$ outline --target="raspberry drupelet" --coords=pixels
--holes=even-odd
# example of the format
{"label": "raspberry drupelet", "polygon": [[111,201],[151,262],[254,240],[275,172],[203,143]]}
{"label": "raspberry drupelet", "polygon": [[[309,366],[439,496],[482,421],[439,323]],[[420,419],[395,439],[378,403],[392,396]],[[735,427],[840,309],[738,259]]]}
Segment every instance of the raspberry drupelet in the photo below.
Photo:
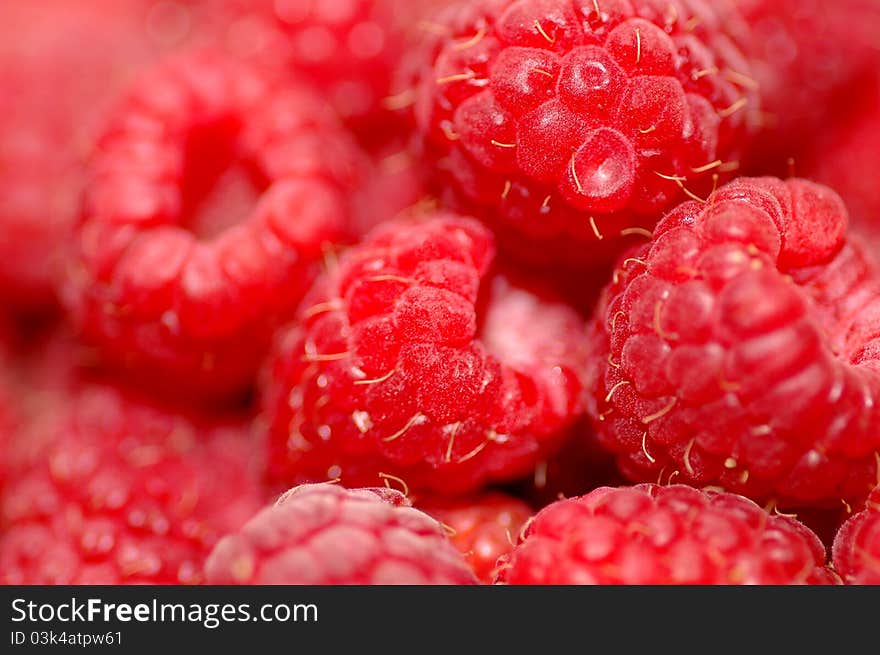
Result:
{"label": "raspberry drupelet", "polygon": [[439,496],[416,501],[417,507],[440,521],[451,530],[450,539],[463,555],[479,580],[487,584],[492,582],[495,566],[499,557],[511,551],[522,527],[534,514],[530,506],[517,498],[498,492],[487,492],[479,495],[464,497],[447,497]]}
{"label": "raspberry drupelet", "polygon": [[689,195],[706,197],[718,180],[736,170],[741,149],[749,142],[753,115],[760,107],[749,63],[739,46],[747,34],[732,3],[693,0],[481,0],[438,15],[433,30],[441,34],[424,47],[425,66],[416,74],[416,118],[429,152],[436,156],[440,191],[449,203],[487,218],[500,235],[502,245],[529,260],[582,265],[604,263],[617,254],[621,239],[653,226],[659,213]]}
{"label": "raspberry drupelet", "polygon": [[587,378],[589,411],[603,444],[616,454],[622,471],[633,481],[683,482],[697,486],[714,485],[757,499],[792,507],[839,506],[842,499],[854,504],[864,501],[876,481],[880,458],[878,398],[880,394],[880,274],[862,244],[847,235],[847,212],[839,197],[826,187],[798,179],[743,178],[715,192],[706,204],[687,202],[661,220],[651,242],[623,256],[598,308],[590,333],[591,342]]}
{"label": "raspberry drupelet", "polygon": [[381,225],[318,281],[302,304],[296,323],[280,333],[267,368],[263,390],[271,477],[286,484],[341,478],[348,487],[375,484],[385,475],[397,476],[414,489],[466,492],[490,481],[510,480],[524,474],[561,445],[568,427],[581,415],[582,321],[572,309],[537,292],[515,286],[507,276],[490,271],[495,248],[491,233],[476,221],[439,213],[425,220]]}
{"label": "raspberry drupelet", "polygon": [[869,498],[865,509],[855,515],[843,524],[836,537],[833,546],[833,561],[835,569],[846,584],[863,585],[880,585],[880,487],[878,487]]}
{"label": "raspberry drupelet", "polygon": [[825,565],[825,550],[820,540],[805,526],[787,516],[769,513],[743,496],[715,491],[701,491],[682,485],[662,486],[645,484],[632,487],[600,488],[582,497],[558,501],[540,511],[524,530],[514,552],[499,559],[496,582],[514,584],[662,585],[753,584],[769,585],[830,584],[838,581]]}
{"label": "raspberry drupelet", "polygon": [[345,489],[336,485],[324,483],[298,486],[285,493],[274,506],[262,510],[242,528],[219,542],[205,564],[206,579],[209,584],[386,585],[393,584],[462,585],[475,584],[476,580],[461,555],[450,542],[441,524],[426,514],[413,508],[401,492],[385,488]]}
{"label": "raspberry drupelet", "polygon": [[207,396],[229,396],[249,388],[275,327],[289,317],[318,271],[327,246],[338,240],[346,227],[348,210],[344,193],[358,172],[360,155],[317,98],[288,80],[281,81],[260,69],[202,50],[179,55],[146,74],[117,109],[94,154],[64,291],[69,316],[86,341],[98,346],[107,360],[154,388]]}
{"label": "raspberry drupelet", "polygon": [[202,564],[215,543],[224,534],[241,526],[262,504],[258,472],[249,462],[253,462],[249,431],[243,420],[206,417],[167,409],[110,386],[88,384],[48,410],[20,439],[14,468],[0,505],[0,581],[4,584],[194,584],[202,581]]}

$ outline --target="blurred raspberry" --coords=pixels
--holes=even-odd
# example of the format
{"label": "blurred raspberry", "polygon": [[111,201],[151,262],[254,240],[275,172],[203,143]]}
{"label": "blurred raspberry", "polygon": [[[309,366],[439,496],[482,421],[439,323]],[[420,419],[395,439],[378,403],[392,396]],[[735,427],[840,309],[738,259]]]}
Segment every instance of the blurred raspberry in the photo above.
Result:
{"label": "blurred raspberry", "polygon": [[218,39],[233,55],[286,69],[308,80],[328,101],[365,144],[379,144],[397,132],[389,105],[393,70],[406,55],[410,42],[419,36],[418,21],[434,7],[449,4],[447,0],[262,0],[206,0],[221,17],[222,31]]}
{"label": "blurred raspberry", "polygon": [[127,583],[190,584],[201,582],[203,561],[220,536],[241,526],[262,504],[247,427],[238,419],[217,419],[171,411],[111,387],[89,385],[70,395],[64,402],[48,406],[48,410],[20,439],[11,478],[0,508],[0,581],[5,584],[118,584]]}
{"label": "blurred raspberry", "polygon": [[[847,108],[836,110],[832,120],[826,122],[820,131],[799,149],[795,161],[795,170],[801,175],[832,187],[840,194],[850,211],[854,227],[866,234],[875,243],[880,242],[880,189],[873,172],[880,169],[880,73],[876,73],[856,92],[852,91],[846,94]],[[880,53],[876,58],[877,71],[880,71]]]}
{"label": "blurred raspberry", "polygon": [[275,506],[264,509],[236,533],[226,537],[215,547],[205,566],[208,584],[338,585],[439,584],[474,584],[475,580],[461,556],[449,542],[440,524],[426,514],[412,508],[402,493],[382,488],[349,490],[330,484],[297,486],[284,495]]}
{"label": "blurred raspberry", "polygon": [[[794,158],[796,174],[809,177],[807,170],[801,168],[800,159],[805,147],[809,149],[813,141],[822,141],[829,131],[839,130],[847,113],[859,104],[864,85],[870,85],[878,66],[877,44],[880,40],[880,2],[868,0],[739,0],[740,9],[748,22],[752,33],[754,74],[760,86],[764,112],[762,136],[756,143],[746,167],[748,171],[760,174],[789,175],[790,158]],[[828,183],[834,180],[819,180]]]}
{"label": "blurred raspberry", "polygon": [[61,271],[60,254],[74,220],[84,179],[84,161],[106,112],[117,95],[140,70],[160,54],[193,37],[195,3],[151,2],[144,0],[43,0],[0,2],[0,187],[3,199],[0,209],[0,298],[24,311],[41,311],[53,305],[55,284]]}
{"label": "blurred raspberry", "polygon": [[181,54],[144,75],[115,113],[96,148],[64,291],[65,307],[86,341],[99,347],[107,361],[124,370],[128,376],[166,393],[226,397],[249,389],[275,327],[289,317],[321,266],[326,247],[342,237],[348,216],[345,193],[359,172],[360,154],[317,98],[297,85],[207,50]]}

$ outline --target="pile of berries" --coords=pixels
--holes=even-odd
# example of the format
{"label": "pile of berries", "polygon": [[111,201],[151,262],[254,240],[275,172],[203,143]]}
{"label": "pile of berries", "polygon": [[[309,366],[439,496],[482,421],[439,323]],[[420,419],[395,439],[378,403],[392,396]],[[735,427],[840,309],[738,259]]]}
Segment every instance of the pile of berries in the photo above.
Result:
{"label": "pile of berries", "polygon": [[0,577],[4,584],[872,584],[880,583],[880,262],[873,252],[880,229],[880,100],[880,4],[871,0],[208,0],[49,0],[0,5]]}

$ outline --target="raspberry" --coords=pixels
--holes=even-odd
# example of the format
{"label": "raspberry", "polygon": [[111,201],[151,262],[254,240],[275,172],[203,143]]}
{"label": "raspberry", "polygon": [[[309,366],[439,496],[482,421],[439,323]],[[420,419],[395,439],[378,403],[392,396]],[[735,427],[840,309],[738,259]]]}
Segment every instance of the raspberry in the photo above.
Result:
{"label": "raspberry", "polygon": [[[653,226],[657,214],[688,194],[708,194],[717,178],[734,169],[740,148],[749,141],[749,114],[759,108],[748,63],[735,42],[743,28],[731,3],[699,0],[605,0],[479,0],[439,18],[444,34],[425,48],[427,64],[418,76],[416,114],[420,129],[438,161],[442,189],[453,192],[449,202],[487,218],[522,256],[557,264],[561,257],[575,264],[600,263],[616,254],[620,239],[639,226]],[[548,248],[533,248],[536,241],[548,244]]]}
{"label": "raspberry", "polygon": [[221,535],[236,529],[261,506],[258,480],[247,464],[251,448],[241,421],[211,419],[173,412],[107,386],[95,385],[80,389],[54,419],[41,422],[28,436],[32,452],[29,465],[20,463],[2,500],[0,551],[0,581],[4,584],[110,584],[133,583],[189,584],[201,581],[203,560]]}
{"label": "raspberry", "polygon": [[500,556],[510,552],[521,528],[533,514],[531,508],[522,501],[498,492],[489,492],[477,497],[459,498],[435,497],[418,503],[418,507],[453,530],[451,537],[452,542],[465,558],[479,580],[487,584],[491,583],[496,562]]}
{"label": "raspberry", "polygon": [[295,487],[283,496],[275,506],[262,510],[239,531],[221,540],[213,550],[205,566],[207,582],[211,584],[305,584],[309,585],[472,584],[476,582],[461,556],[449,542],[440,524],[426,514],[411,507],[403,494],[387,489],[347,489],[327,483]]}
{"label": "raspberry", "polygon": [[874,427],[879,420],[880,274],[858,241],[846,238],[847,214],[840,198],[829,189],[803,180],[741,179],[714,193],[707,204],[685,203],[659,223],[652,242],[630,252],[619,266],[599,308],[591,332],[589,411],[605,445],[616,454],[623,472],[633,481],[681,481],[695,486],[714,485],[760,500],[773,500],[785,506],[839,506],[842,498],[854,504],[864,500],[876,481],[880,436]]}
{"label": "raspberry", "polygon": [[513,285],[507,277],[489,272],[494,246],[491,234],[473,220],[441,214],[423,222],[390,223],[380,227],[318,282],[302,305],[296,324],[280,334],[264,383],[264,406],[269,428],[269,465],[272,476],[289,484],[340,478],[349,486],[376,484],[379,474],[400,477],[413,488],[465,492],[492,480],[513,480],[560,446],[567,427],[581,414],[580,352],[583,325],[575,313],[564,305]]}
{"label": "raspberry", "polygon": [[60,253],[75,217],[80,189],[83,183],[82,152],[95,133],[96,124],[117,91],[124,87],[134,71],[155,56],[156,45],[148,36],[143,0],[98,1],[94,0],[42,0],[38,2],[3,2],[0,6],[0,186],[3,198],[0,210],[0,296],[18,309],[35,312],[51,307],[54,301],[54,286],[60,270]]}
{"label": "raspberry", "polygon": [[880,585],[880,487],[878,487],[869,498],[865,509],[852,517],[842,526],[835,539],[833,546],[833,561],[835,570],[843,579],[846,584],[863,585]]}
{"label": "raspberry", "polygon": [[835,576],[825,567],[825,549],[817,537],[805,526],[786,516],[770,514],[743,496],[713,491],[701,491],[682,485],[663,487],[651,483],[632,487],[600,488],[582,497],[560,501],[543,509],[527,527],[513,552],[499,561],[497,582],[513,584],[620,584],[649,585],[690,584],[829,584]]}
{"label": "raspberry", "polygon": [[101,347],[106,359],[158,389],[208,395],[233,394],[249,388],[275,326],[289,317],[320,267],[324,246],[340,238],[347,216],[342,188],[350,185],[359,157],[348,139],[328,117],[322,104],[303,90],[249,67],[201,50],[172,59],[142,79],[116,113],[95,153],[64,296],[73,320],[86,340]]}

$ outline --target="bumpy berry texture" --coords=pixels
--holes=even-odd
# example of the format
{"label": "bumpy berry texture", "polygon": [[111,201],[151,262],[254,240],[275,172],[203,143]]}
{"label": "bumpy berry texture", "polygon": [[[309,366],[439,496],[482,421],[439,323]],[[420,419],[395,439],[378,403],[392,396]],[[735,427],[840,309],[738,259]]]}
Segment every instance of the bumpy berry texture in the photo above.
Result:
{"label": "bumpy berry texture", "polygon": [[516,479],[559,446],[567,428],[582,412],[580,372],[583,335],[580,317],[564,305],[513,285],[507,277],[489,272],[495,246],[491,234],[476,221],[441,214],[425,221],[383,224],[322,277],[303,302],[296,323],[280,334],[269,364],[264,389],[264,408],[269,427],[269,465],[272,476],[288,484],[341,478],[349,487],[376,484],[382,475],[396,475],[413,488],[465,492],[488,481]]}
{"label": "bumpy berry texture", "polygon": [[880,486],[869,498],[865,509],[851,518],[842,526],[835,539],[833,547],[833,558],[834,568],[846,584],[861,585],[880,585]]}
{"label": "bumpy berry texture", "polygon": [[582,497],[560,501],[543,509],[528,525],[513,553],[499,560],[497,582],[512,584],[631,584],[642,585],[695,584],[749,584],[778,585],[831,583],[836,579],[825,566],[825,547],[809,529],[787,516],[770,514],[748,499],[734,494],[698,490],[682,485],[664,487],[646,484],[633,487],[600,488]]}
{"label": "bumpy berry texture", "polygon": [[348,213],[342,189],[351,185],[360,160],[356,150],[332,120],[321,102],[299,87],[205,50],[178,56],[144,76],[120,106],[95,151],[65,288],[65,301],[71,317],[87,341],[100,346],[107,360],[155,387],[211,395],[230,394],[248,389],[275,327],[290,316],[319,269],[326,246],[341,237]]}
{"label": "bumpy berry texture", "polygon": [[456,585],[476,584],[476,580],[460,554],[449,541],[441,524],[426,514],[413,508],[402,493],[385,488],[347,489],[331,484],[313,484],[293,488],[272,507],[262,510],[239,531],[222,539],[213,550],[204,567],[208,584],[286,584],[337,585],[437,584]]}
{"label": "bumpy berry texture", "polygon": [[604,445],[617,454],[622,471],[635,481],[684,482],[698,486],[715,485],[759,500],[774,500],[786,506],[840,505],[841,499],[854,503],[862,502],[876,482],[880,448],[877,399],[880,392],[880,274],[860,243],[847,237],[847,213],[839,197],[828,188],[797,179],[785,182],[772,178],[742,179],[714,193],[707,204],[686,203],[666,216],[658,226],[652,242],[633,250],[621,261],[599,307],[592,329],[588,379],[590,412]]}
{"label": "bumpy berry texture", "polygon": [[26,436],[31,455],[20,458],[0,506],[0,580],[5,584],[116,584],[131,583],[194,584],[202,581],[203,562],[221,535],[239,528],[262,504],[257,476],[248,464],[252,451],[246,427],[239,422],[209,419],[172,412],[105,386],[91,386],[73,395],[54,419],[39,421]]}
{"label": "bumpy berry texture", "polygon": [[[439,15],[435,29],[443,35],[426,45],[426,65],[418,75],[416,113],[419,126],[438,162],[442,187],[449,201],[490,219],[512,248],[530,258],[558,263],[560,258],[579,264],[602,262],[615,254],[621,240],[639,226],[652,228],[658,213],[691,194],[708,195],[718,178],[736,169],[740,149],[750,140],[750,117],[760,106],[748,63],[737,43],[746,39],[732,3],[697,0],[480,0]],[[549,248],[534,249],[535,239],[549,243]]]}
{"label": "bumpy berry texture", "polygon": [[441,522],[451,530],[450,540],[463,555],[480,582],[488,584],[492,582],[496,563],[499,557],[511,551],[522,527],[533,515],[533,510],[521,500],[498,492],[489,492],[480,496],[460,498],[441,497],[431,498],[417,503],[418,507]]}

